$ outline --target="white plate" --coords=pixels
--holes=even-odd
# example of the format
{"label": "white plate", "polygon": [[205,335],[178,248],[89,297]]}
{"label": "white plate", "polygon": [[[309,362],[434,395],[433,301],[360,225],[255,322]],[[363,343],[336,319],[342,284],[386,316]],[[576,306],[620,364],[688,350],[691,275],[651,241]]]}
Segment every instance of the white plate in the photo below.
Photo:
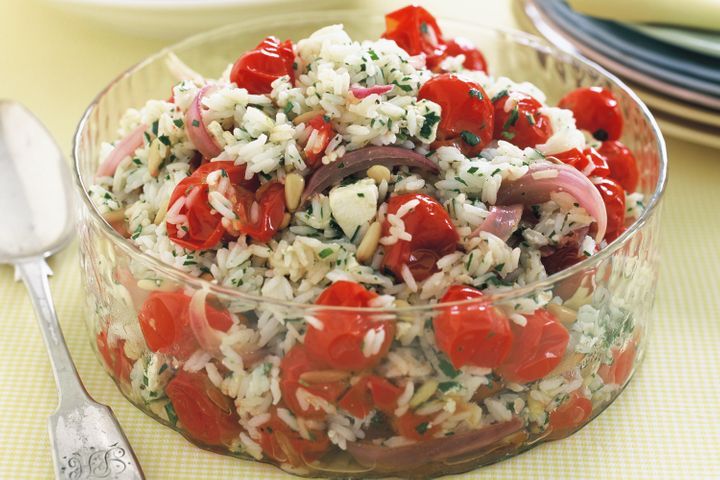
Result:
{"label": "white plate", "polygon": [[251,16],[259,16],[278,11],[292,12],[296,11],[300,12],[310,9],[335,9],[356,7],[360,0],[45,0],[50,4],[85,17],[90,20],[100,22],[123,32],[139,36],[169,39],[177,39],[214,28],[222,25],[240,21]]}
{"label": "white plate", "polygon": [[696,30],[690,30],[677,28],[623,23],[622,25],[628,28],[636,30],[646,35],[669,44],[708,55],[720,58],[720,33],[715,33]]}

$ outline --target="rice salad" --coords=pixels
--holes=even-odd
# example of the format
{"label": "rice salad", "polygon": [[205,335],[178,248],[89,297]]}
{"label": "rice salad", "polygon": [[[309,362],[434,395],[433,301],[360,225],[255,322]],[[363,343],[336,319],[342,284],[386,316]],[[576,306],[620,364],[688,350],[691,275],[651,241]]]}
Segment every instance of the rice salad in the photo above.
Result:
{"label": "rice salad", "polygon": [[[214,299],[207,289],[184,291],[138,261],[124,266],[98,262],[115,280],[115,291],[135,313],[100,324],[96,343],[109,370],[131,398],[199,444],[278,464],[295,473],[318,473],[338,459],[386,473],[412,470],[427,451],[427,465],[485,450],[501,452],[538,436],[566,437],[625,384],[635,357],[637,334],[632,316],[619,305],[605,310],[608,292],[583,279],[566,296],[550,290],[495,307],[481,298],[530,285],[597,253],[621,234],[644,210],[634,157],[620,141],[623,119],[611,92],[596,87],[573,90],[554,107],[534,84],[490,74],[481,52],[466,40],[445,38],[429,12],[413,5],[389,14],[383,39],[353,41],[341,25],[329,25],[294,43],[270,37],[235,61],[216,79],[203,78],[171,53],[167,65],[179,77],[170,97],[124,112],[116,140],[101,148],[98,173],[88,193],[105,220],[143,252],[183,272],[248,295],[232,301]],[[339,311],[317,309],[295,319],[284,305],[348,307]],[[475,301],[416,313],[404,307]],[[267,298],[260,306],[242,299]]]}

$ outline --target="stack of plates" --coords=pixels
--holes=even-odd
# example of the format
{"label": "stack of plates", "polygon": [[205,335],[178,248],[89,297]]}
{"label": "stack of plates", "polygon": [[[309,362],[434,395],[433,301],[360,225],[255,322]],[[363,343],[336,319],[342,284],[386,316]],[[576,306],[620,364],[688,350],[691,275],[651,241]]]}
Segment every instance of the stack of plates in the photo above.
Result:
{"label": "stack of plates", "polygon": [[705,145],[720,147],[720,35],[667,28],[622,24],[597,19],[576,13],[564,1],[550,0],[517,0],[517,10],[525,26],[531,26],[552,43],[563,49],[580,53],[622,77],[650,107],[666,133]]}

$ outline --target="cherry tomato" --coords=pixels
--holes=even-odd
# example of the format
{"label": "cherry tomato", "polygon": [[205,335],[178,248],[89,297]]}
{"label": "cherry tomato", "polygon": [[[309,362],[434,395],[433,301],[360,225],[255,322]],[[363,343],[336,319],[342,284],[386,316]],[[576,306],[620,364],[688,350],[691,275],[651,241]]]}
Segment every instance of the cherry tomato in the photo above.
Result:
{"label": "cherry tomato", "polygon": [[311,168],[317,167],[324,154],[325,150],[333,137],[335,133],[328,117],[321,113],[308,122],[308,126],[314,131],[316,136],[312,144],[306,145],[304,149],[306,164]]}
{"label": "cherry tomato", "polygon": [[207,445],[227,445],[238,437],[242,431],[239,423],[239,418],[232,399],[226,396],[216,387],[212,383],[205,374],[200,372],[192,373],[180,369],[168,384],[165,390],[168,397],[182,426],[193,438],[202,442]]}
{"label": "cherry tomato", "polygon": [[361,378],[345,393],[338,403],[338,406],[358,418],[365,418],[375,408],[387,414],[391,414],[397,407],[397,401],[404,391],[380,376],[370,375]]}
{"label": "cherry tomato", "polygon": [[[493,138],[508,141],[521,148],[532,147],[546,142],[553,133],[549,118],[538,111],[543,105],[530,96],[524,95],[515,102],[505,95],[498,98],[493,102],[494,110],[494,127]],[[510,110],[506,110],[506,105],[509,101],[515,104]]]}
{"label": "cherry tomato", "polygon": [[381,37],[395,41],[397,45],[411,55],[417,55],[423,53],[427,56],[427,64],[429,69],[437,65],[442,58],[446,48],[442,39],[442,33],[434,17],[421,6],[411,5],[385,15],[386,25],[386,30]]}
{"label": "cherry tomato", "polygon": [[254,193],[240,186],[235,188],[235,195],[236,201],[234,210],[239,219],[232,222],[233,228],[239,232],[248,235],[258,242],[268,242],[280,228],[285,214],[285,201],[284,186],[275,180],[263,185]]}
{"label": "cherry tomato", "polygon": [[549,427],[555,434],[572,430],[581,425],[589,418],[592,412],[592,402],[586,397],[575,391],[566,402],[560,405],[549,414]]}
{"label": "cherry tomato", "polygon": [[610,365],[604,365],[597,371],[606,384],[612,384],[623,385],[629,377],[633,367],[637,349],[634,341],[631,341],[623,350],[613,349],[613,363]]}
{"label": "cherry tomato", "polygon": [[610,175],[610,169],[604,157],[598,153],[599,152],[590,146],[582,151],[576,148],[571,149],[551,156],[568,165],[572,166],[587,176],[601,177],[605,178]]}
{"label": "cherry tomato", "polygon": [[132,361],[128,359],[124,352],[125,340],[118,340],[115,346],[110,346],[107,337],[107,332],[103,329],[96,338],[96,342],[98,350],[103,358],[105,365],[115,379],[125,382],[130,382],[130,375],[133,365]]}
{"label": "cherry tomato", "polygon": [[430,417],[418,415],[412,412],[408,412],[394,419],[393,422],[397,434],[413,440],[426,440],[432,438],[439,427],[439,425],[433,425]]}
{"label": "cherry tomato", "polygon": [[457,37],[446,42],[445,56],[457,56],[461,54],[465,55],[465,59],[463,63],[463,67],[469,70],[480,71],[487,72],[487,64],[483,55],[474,45],[471,41],[460,37]]}
{"label": "cherry tomato", "polygon": [[636,190],[639,179],[639,173],[636,159],[632,153],[624,144],[619,141],[606,141],[601,144],[598,152],[606,161],[609,167],[610,173],[610,177],[615,180],[622,186],[625,191],[632,192]]}
{"label": "cherry tomato", "polygon": [[506,381],[518,383],[526,383],[540,379],[552,371],[560,362],[565,352],[569,339],[568,331],[551,313],[543,309],[538,309],[533,314],[525,315],[528,323],[524,326],[520,326],[514,323],[510,324],[514,339],[511,350],[505,361],[497,370],[498,374]]}
{"label": "cherry tomato", "polygon": [[297,398],[297,389],[302,388],[311,394],[321,398],[332,404],[339,398],[346,388],[345,384],[340,382],[316,383],[311,384],[303,382],[300,378],[303,373],[311,371],[325,370],[328,366],[309,355],[308,349],[303,345],[297,345],[291,349],[283,359],[280,366],[280,387],[283,399],[287,406],[295,415],[310,418],[324,418],[326,414],[323,409],[311,404],[307,409],[303,409]]}
{"label": "cherry tomato", "polygon": [[[169,292],[153,291],[143,305],[138,315],[138,319],[142,333],[150,350],[171,355],[181,359],[186,359],[198,349],[199,345],[193,333],[189,323],[189,313],[190,297],[182,292]],[[208,322],[212,328],[225,332],[231,327],[233,323],[229,313],[215,308],[206,304],[206,313]]]}
{"label": "cherry tomato", "polygon": [[622,133],[623,125],[623,117],[618,103],[611,91],[598,87],[588,87],[575,89],[560,100],[558,107],[571,110],[575,118],[577,127],[591,132],[595,138],[601,141],[619,139]]}
{"label": "cherry tomato", "polygon": [[[581,250],[581,244],[587,234],[588,228],[582,228],[573,231],[561,239],[556,247],[544,247],[541,251],[541,261],[545,268],[546,272],[550,275],[567,268],[585,259],[589,255]],[[591,254],[596,252],[587,252]],[[548,252],[544,249],[548,248]]]}
{"label": "cherry tomato", "polygon": [[[339,370],[359,371],[373,366],[386,355],[395,334],[394,324],[389,321],[376,321],[371,316],[351,311],[345,312],[335,312],[319,311],[315,316],[324,326],[320,330],[309,324],[305,338],[305,344],[310,354],[325,364]],[[348,281],[338,281],[325,289],[316,300],[316,305],[355,307],[368,307],[371,300],[378,296],[374,293],[369,291],[359,284]],[[364,350],[364,342],[372,329],[376,338],[379,334],[382,338],[379,350],[366,356]]]}
{"label": "cherry tomato", "polygon": [[[490,304],[478,302],[466,305],[446,307],[433,319],[433,325],[438,346],[449,358],[456,369],[466,365],[471,365],[489,368],[494,368],[501,364],[508,354],[512,343],[512,336],[508,320],[501,312]],[[450,287],[439,302],[454,302],[473,299],[482,299],[484,295],[478,290],[468,286],[456,285]]]}
{"label": "cherry tomato", "polygon": [[269,457],[279,462],[288,463],[294,466],[303,466],[320,458],[330,448],[330,442],[325,431],[319,430],[309,430],[311,439],[305,439],[297,432],[293,430],[278,416],[276,407],[272,407],[270,420],[259,428],[261,436],[259,442],[265,454]]}
{"label": "cherry tomato", "polygon": [[271,83],[282,76],[289,76],[292,84],[296,80],[293,66],[295,59],[292,44],[289,40],[281,43],[276,37],[268,36],[255,49],[245,53],[234,63],[230,76],[230,81],[234,83],[239,87],[247,89],[250,94],[266,94],[272,91]]}
{"label": "cherry tomato", "polygon": [[185,216],[188,220],[178,225],[166,220],[167,233],[171,241],[189,250],[204,250],[217,244],[225,231],[221,221],[222,216],[213,209],[208,201],[209,187],[206,182],[208,173],[223,169],[231,179],[231,183],[251,187],[256,184],[256,179],[245,180],[245,166],[235,166],[233,162],[222,161],[202,164],[193,174],[179,182],[175,188],[167,205],[170,210],[179,201],[184,201],[183,205],[177,213]]}
{"label": "cherry tomato", "polygon": [[[428,195],[408,193],[392,197],[388,203],[387,214],[394,214],[407,202],[416,199],[420,201],[418,205],[402,217],[406,232],[412,235],[411,241],[398,240],[395,244],[384,246],[385,254],[382,262],[382,266],[392,271],[398,279],[402,278],[402,271],[403,265],[407,265],[415,280],[420,281],[424,280],[437,270],[436,262],[443,256],[455,251],[459,237],[448,214],[439,202]],[[391,226],[386,216],[383,226],[383,235],[389,235]]]}
{"label": "cherry tomato", "polygon": [[450,145],[456,146],[469,156],[476,156],[493,138],[493,106],[487,94],[479,84],[462,78],[453,74],[441,74],[430,79],[419,89],[418,98],[431,100],[441,106],[441,118],[437,132],[437,146]]}
{"label": "cherry tomato", "polygon": [[609,178],[596,178],[592,180],[604,201],[607,213],[607,231],[605,237],[608,243],[611,242],[623,233],[625,229],[625,221],[626,205],[625,192],[621,186],[615,181]]}

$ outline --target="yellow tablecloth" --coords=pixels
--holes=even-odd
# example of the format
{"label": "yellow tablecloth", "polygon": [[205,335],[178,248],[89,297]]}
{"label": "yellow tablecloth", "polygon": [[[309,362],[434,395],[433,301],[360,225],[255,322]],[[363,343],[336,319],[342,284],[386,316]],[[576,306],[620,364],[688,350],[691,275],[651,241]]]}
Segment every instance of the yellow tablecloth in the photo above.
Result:
{"label": "yellow tablecloth", "polygon": [[[662,233],[664,248],[662,275],[658,293],[656,322],[647,359],[624,394],[596,420],[569,439],[545,445],[497,465],[456,477],[493,479],[566,478],[600,479],[615,478],[720,478],[720,253],[720,152],[668,138],[671,168],[670,182],[666,197]],[[131,38],[25,0],[0,0],[0,97],[19,99],[44,120],[66,153],[70,151],[71,135],[81,114],[94,95],[122,69],[164,45],[162,41]],[[56,406],[55,386],[31,307],[22,285],[14,282],[10,267],[0,267],[0,479],[52,478],[52,470],[46,420]],[[56,274],[51,281],[58,313],[71,351],[87,389],[97,400],[112,406],[133,445],[149,479],[252,478],[292,478],[273,467],[245,462],[201,451],[174,432],[158,424],[129,404],[119,393],[92,354],[81,315],[82,294],[75,244],[50,261]],[[426,2],[433,12],[514,26],[508,2],[467,0]]]}

